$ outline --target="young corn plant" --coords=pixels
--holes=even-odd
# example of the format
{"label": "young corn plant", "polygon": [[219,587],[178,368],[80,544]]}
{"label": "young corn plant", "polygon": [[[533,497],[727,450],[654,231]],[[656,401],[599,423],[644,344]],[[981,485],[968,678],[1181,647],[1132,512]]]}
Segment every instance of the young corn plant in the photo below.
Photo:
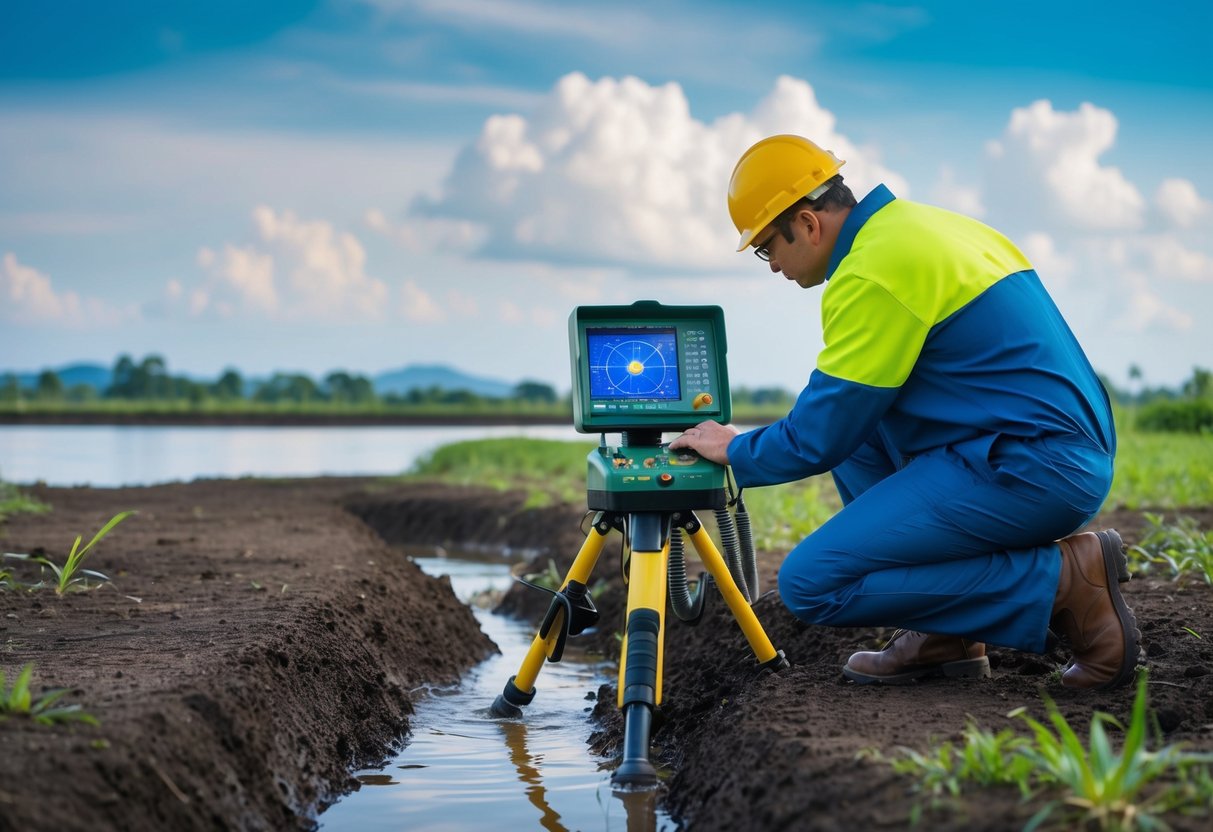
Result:
{"label": "young corn plant", "polygon": [[35,699],[29,687],[32,676],[33,664],[26,664],[10,687],[3,671],[0,669],[0,721],[12,715],[25,715],[37,723],[47,725],[73,721],[96,725],[100,724],[96,718],[80,709],[80,705],[55,705],[67,693],[69,689],[57,689],[46,691]]}
{"label": "young corn plant", "polygon": [[1181,516],[1173,523],[1167,523],[1165,516],[1145,513],[1150,528],[1139,545],[1132,547],[1130,554],[1138,563],[1147,568],[1153,564],[1165,564],[1176,578],[1189,573],[1200,575],[1206,583],[1213,584],[1213,531],[1202,530],[1193,518]]}
{"label": "young corn plant", "polygon": [[[91,588],[87,579],[92,578],[105,582],[110,579],[101,572],[82,568],[83,562],[92,548],[121,522],[136,512],[132,511],[125,511],[114,516],[103,526],[83,548],[79,547],[83,536],[77,537],[64,564],[60,566],[43,556],[29,556],[29,560],[49,568],[55,575],[54,587],[56,594],[61,595],[69,591],[79,591]],[[41,584],[37,584],[30,588],[38,588]]]}
{"label": "young corn plant", "polygon": [[[1073,828],[1094,828],[1102,830],[1148,830],[1168,828],[1160,816],[1169,812],[1206,812],[1213,797],[1213,784],[1208,765],[1213,762],[1213,755],[1189,753],[1172,744],[1153,752],[1146,748],[1147,715],[1146,674],[1141,673],[1127,731],[1114,717],[1097,711],[1092,717],[1087,748],[1051,700],[1046,699],[1049,726],[1035,720],[1019,709],[1011,714],[1020,717],[1031,729],[1034,741],[1018,751],[1033,763],[1033,778],[1044,787],[1061,787],[1064,795],[1048,802],[1024,828],[1033,831],[1060,810],[1061,820]],[[1124,730],[1125,738],[1120,752],[1114,751],[1104,725],[1112,725]]]}

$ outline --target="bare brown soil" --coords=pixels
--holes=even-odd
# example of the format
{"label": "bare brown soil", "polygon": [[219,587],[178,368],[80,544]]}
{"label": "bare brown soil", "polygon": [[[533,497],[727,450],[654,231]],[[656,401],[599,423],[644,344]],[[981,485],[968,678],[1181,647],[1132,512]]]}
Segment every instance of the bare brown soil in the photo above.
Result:
{"label": "bare brown soil", "polygon": [[[415,692],[424,685],[450,681],[493,649],[445,582],[424,575],[388,543],[475,544],[531,549],[536,571],[551,558],[566,567],[584,536],[578,506],[525,510],[518,495],[431,487],[382,487],[365,480],[308,481],[209,481],[141,489],[40,489],[35,494],[55,507],[50,515],[16,515],[0,531],[3,551],[44,550],[60,560],[76,534],[90,533],[121,509],[140,510],[101,544],[89,565],[114,577],[113,586],[70,596],[0,592],[0,665],[10,677],[33,661],[37,687],[70,687],[68,699],[100,718],[101,726],[39,726],[17,717],[0,722],[0,829],[282,829],[311,827],[321,807],[357,785],[348,772],[382,761],[406,735]],[[655,759],[671,772],[661,799],[688,829],[726,830],[905,828],[915,798],[886,765],[856,755],[864,748],[916,747],[957,736],[970,716],[989,729],[1011,725],[1005,714],[1021,704],[1043,717],[1043,695],[1052,697],[1072,723],[1085,727],[1096,708],[1126,719],[1133,692],[1079,693],[1061,689],[1054,673],[1065,653],[1037,656],[994,650],[991,680],[926,682],[903,688],[854,687],[838,671],[850,651],[879,642],[880,630],[833,630],[802,625],[768,592],[754,605],[768,633],[794,664],[781,674],[759,678],[741,633],[719,602],[695,628],[674,621],[668,626],[664,702],[654,739]],[[1213,590],[1207,584],[1138,577],[1125,590],[1139,617],[1151,683],[1151,707],[1166,740],[1213,751]],[[992,789],[926,813],[924,827],[934,829],[1019,829],[1034,810],[1011,791]],[[625,603],[616,545],[610,545],[595,573],[602,624],[583,639],[612,652]],[[611,754],[622,739],[612,691],[599,694],[597,748]],[[541,596],[510,591],[502,608],[536,621],[545,605]],[[1100,518],[1135,543],[1143,523],[1136,513]],[[1209,818],[1168,817],[1176,830],[1207,829]],[[773,587],[778,554],[761,556],[764,586]],[[1201,524],[1213,526],[1213,511],[1203,510]]]}

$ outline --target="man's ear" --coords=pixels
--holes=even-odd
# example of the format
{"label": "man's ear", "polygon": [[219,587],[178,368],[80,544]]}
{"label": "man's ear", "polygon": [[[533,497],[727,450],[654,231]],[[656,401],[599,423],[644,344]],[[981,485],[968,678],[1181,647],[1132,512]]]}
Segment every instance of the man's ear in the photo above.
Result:
{"label": "man's ear", "polygon": [[819,215],[811,209],[805,208],[798,213],[798,219],[805,224],[808,234],[809,240],[815,244],[820,240],[822,229],[821,220]]}

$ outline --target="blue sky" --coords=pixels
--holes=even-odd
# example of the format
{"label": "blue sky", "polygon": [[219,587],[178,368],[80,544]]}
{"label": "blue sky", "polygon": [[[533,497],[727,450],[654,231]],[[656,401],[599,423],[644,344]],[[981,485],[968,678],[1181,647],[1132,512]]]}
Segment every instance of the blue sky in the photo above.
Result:
{"label": "blue sky", "polygon": [[1141,366],[1148,384],[1175,384],[1213,361],[1213,184],[1213,5],[1194,2],[1148,8],[1129,3],[548,3],[523,0],[332,0],[304,3],[10,2],[0,25],[0,367],[27,370],[82,360],[110,363],[120,353],[165,355],[171,370],[207,375],[232,365],[252,374],[278,369],[375,372],[411,363],[449,363],[476,374],[568,385],[566,319],[574,305],[652,298],[669,303],[718,303],[725,309],[734,384],[801,386],[820,348],[819,291],[800,291],[734,248],[724,200],[728,174],[744,147],[770,132],[803,132],[848,159],[843,172],[860,193],[883,180],[900,195],[974,214],[1010,235],[1030,256],[1097,367],[1124,384],[1130,364]]}

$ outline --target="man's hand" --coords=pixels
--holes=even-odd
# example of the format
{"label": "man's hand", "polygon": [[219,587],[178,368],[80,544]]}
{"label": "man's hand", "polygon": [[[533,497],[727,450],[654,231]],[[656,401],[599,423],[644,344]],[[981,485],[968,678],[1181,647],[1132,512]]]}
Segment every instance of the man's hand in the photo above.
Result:
{"label": "man's hand", "polygon": [[711,421],[705,421],[690,429],[671,441],[669,448],[675,450],[682,448],[689,448],[695,451],[702,457],[722,465],[729,465],[728,445],[739,432],[736,428]]}

